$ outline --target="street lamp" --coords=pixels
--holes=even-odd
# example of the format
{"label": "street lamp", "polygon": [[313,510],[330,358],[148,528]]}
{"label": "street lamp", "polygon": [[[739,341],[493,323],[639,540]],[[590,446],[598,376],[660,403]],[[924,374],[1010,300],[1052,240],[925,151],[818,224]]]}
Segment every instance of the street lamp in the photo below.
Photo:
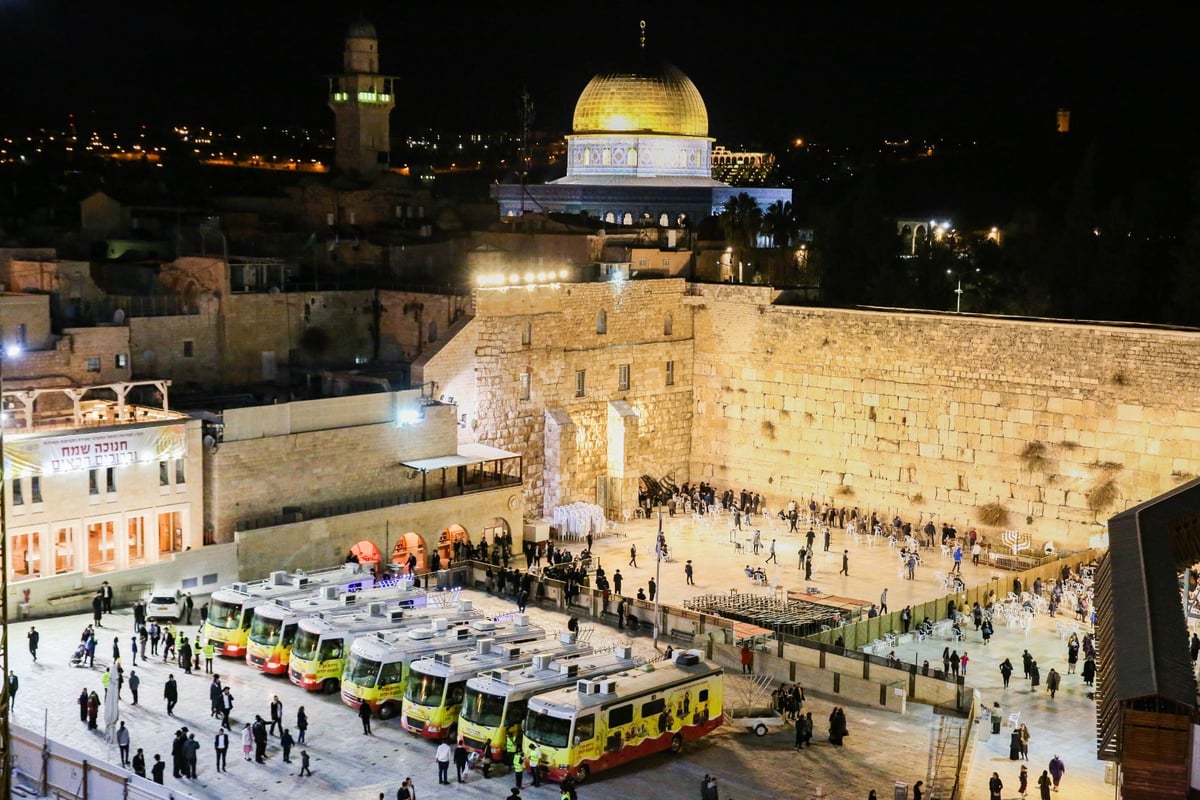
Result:
{"label": "street lamp", "polygon": [[[4,680],[0,691],[0,756],[3,760],[0,770],[0,798],[11,798],[12,772],[13,761],[11,745],[10,724],[11,707],[8,622],[8,556],[9,547],[5,522],[6,506],[4,496],[6,485],[6,469],[4,463],[4,413],[0,408],[0,679]],[[3,402],[3,370],[4,358],[0,356],[0,407]]]}
{"label": "street lamp", "polygon": [[656,554],[656,568],[655,583],[656,587],[654,603],[653,646],[657,650],[660,630],[659,600],[662,590],[661,578],[660,576],[664,538],[663,529],[663,512],[662,512],[661,497],[658,512],[658,531],[655,550]]}

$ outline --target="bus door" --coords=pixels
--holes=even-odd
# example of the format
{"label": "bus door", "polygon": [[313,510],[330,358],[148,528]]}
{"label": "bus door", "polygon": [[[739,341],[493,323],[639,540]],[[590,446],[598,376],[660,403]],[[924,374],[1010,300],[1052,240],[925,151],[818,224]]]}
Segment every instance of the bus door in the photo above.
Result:
{"label": "bus door", "polygon": [[298,628],[298,622],[284,625],[283,632],[280,641],[281,648],[285,649],[289,648],[293,645]]}

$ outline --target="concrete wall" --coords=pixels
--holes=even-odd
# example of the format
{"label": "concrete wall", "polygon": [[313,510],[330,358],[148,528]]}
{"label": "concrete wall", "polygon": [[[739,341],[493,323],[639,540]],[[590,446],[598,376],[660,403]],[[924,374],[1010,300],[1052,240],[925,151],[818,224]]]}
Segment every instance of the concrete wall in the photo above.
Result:
{"label": "concrete wall", "polygon": [[[196,548],[175,554],[170,560],[113,573],[84,576],[79,573],[8,584],[9,613],[12,620],[27,613],[29,617],[56,616],[90,611],[92,598],[106,579],[114,589],[114,606],[120,608],[130,606],[136,599],[144,599],[151,589],[192,593],[198,609],[203,597],[218,588],[240,579],[237,548],[231,543]],[[24,589],[30,589],[30,604],[28,610],[22,608]],[[261,579],[265,572],[252,577]]]}
{"label": "concrete wall", "polygon": [[413,402],[417,392],[403,392],[309,401],[226,411],[225,439],[206,460],[207,513],[216,541],[230,541],[240,522],[281,514],[282,506],[346,506],[419,493],[420,478],[401,466],[401,462],[456,453],[457,446],[454,406],[426,405],[423,422],[408,426],[395,425],[396,402]]}
{"label": "concrete wall", "polygon": [[[992,539],[1004,528],[1018,528],[1068,549],[1084,549],[1109,516],[1200,474],[1200,414],[1184,388],[1193,384],[1200,357],[1200,332],[949,316],[770,306],[767,291],[741,287],[695,287],[704,298],[696,313],[695,406],[690,477],[724,486],[755,488],[774,509],[791,497],[915,517],[920,513],[975,526]],[[991,503],[1007,520],[985,526],[980,510]]]}
{"label": "concrete wall", "polygon": [[398,537],[413,531],[423,538],[428,552],[432,552],[442,531],[454,523],[463,526],[472,542],[478,542],[484,529],[505,526],[520,540],[523,510],[518,487],[510,487],[432,501],[395,506],[269,528],[237,532],[236,538],[240,571],[247,579],[264,575],[274,570],[319,569],[341,562],[352,545],[361,540],[372,541],[387,560]]}

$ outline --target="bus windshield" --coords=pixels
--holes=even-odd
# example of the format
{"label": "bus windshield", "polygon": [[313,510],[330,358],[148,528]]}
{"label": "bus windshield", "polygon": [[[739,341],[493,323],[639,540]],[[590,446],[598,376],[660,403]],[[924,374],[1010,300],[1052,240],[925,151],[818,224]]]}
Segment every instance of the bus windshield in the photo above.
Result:
{"label": "bus windshield", "polygon": [[352,654],[346,669],[346,681],[360,687],[371,688],[375,686],[381,664],[379,660],[368,659]]}
{"label": "bus windshield", "polygon": [[523,728],[525,736],[538,743],[550,747],[560,748],[568,746],[571,724],[571,720],[549,716],[533,710],[528,710]]}
{"label": "bus windshield", "polygon": [[495,727],[502,724],[504,715],[505,697],[491,694],[473,688],[468,685],[462,705],[461,716],[467,721],[484,726]]}
{"label": "bus windshield", "polygon": [[314,658],[320,638],[320,634],[301,629],[297,635],[292,650],[292,659],[310,660]]}
{"label": "bus windshield", "polygon": [[205,622],[219,629],[232,630],[238,628],[242,609],[241,603],[232,603],[213,599]]}
{"label": "bus windshield", "polygon": [[274,645],[279,643],[279,634],[281,625],[280,620],[266,618],[256,613],[251,625],[249,639],[259,645]]}
{"label": "bus windshield", "polygon": [[422,674],[412,673],[405,689],[405,699],[424,706],[435,706],[440,704],[445,684],[445,678]]}

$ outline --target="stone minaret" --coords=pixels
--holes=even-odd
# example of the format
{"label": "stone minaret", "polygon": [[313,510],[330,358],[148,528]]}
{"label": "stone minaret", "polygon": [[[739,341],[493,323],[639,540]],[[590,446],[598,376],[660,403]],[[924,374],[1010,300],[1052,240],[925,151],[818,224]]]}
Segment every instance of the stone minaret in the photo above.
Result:
{"label": "stone minaret", "polygon": [[395,105],[394,84],[396,77],[379,74],[377,37],[375,27],[362,18],[350,25],[345,41],[344,73],[329,77],[329,104],[335,115],[335,166],[339,169],[367,174],[378,173],[389,168],[390,152],[389,116]]}

